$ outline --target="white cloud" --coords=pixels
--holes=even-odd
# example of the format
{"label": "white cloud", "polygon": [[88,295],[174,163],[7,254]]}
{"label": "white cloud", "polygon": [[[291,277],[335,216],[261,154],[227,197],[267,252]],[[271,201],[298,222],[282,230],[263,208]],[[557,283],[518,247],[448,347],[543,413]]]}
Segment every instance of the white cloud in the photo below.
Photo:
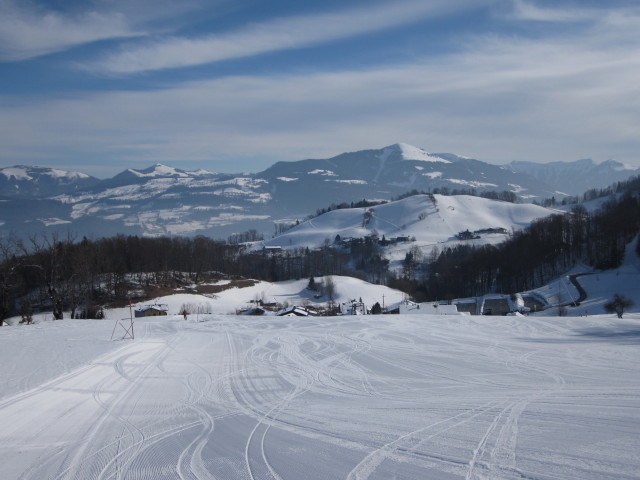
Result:
{"label": "white cloud", "polygon": [[565,8],[556,6],[553,8],[547,8],[541,7],[532,2],[524,0],[512,0],[513,4],[513,13],[516,19],[527,20],[553,22],[559,22],[574,21],[593,18],[595,11],[586,9],[570,8]]}
{"label": "white cloud", "polygon": [[65,15],[49,10],[44,11],[24,2],[19,4],[11,0],[0,0],[0,60],[7,61],[17,61],[35,57],[58,51],[89,42],[110,38],[133,36],[137,34],[129,26],[125,17],[117,12],[105,13],[94,11],[90,11],[75,15]]}
{"label": "white cloud", "polygon": [[234,58],[245,57],[262,53],[311,46],[406,24],[428,16],[434,16],[465,8],[471,3],[467,1],[450,2],[442,0],[426,2],[405,0],[400,2],[369,4],[363,7],[330,13],[280,18],[261,23],[251,24],[235,31],[195,38],[171,37],[140,45],[131,45],[87,67],[95,71],[122,74],[198,65]]}

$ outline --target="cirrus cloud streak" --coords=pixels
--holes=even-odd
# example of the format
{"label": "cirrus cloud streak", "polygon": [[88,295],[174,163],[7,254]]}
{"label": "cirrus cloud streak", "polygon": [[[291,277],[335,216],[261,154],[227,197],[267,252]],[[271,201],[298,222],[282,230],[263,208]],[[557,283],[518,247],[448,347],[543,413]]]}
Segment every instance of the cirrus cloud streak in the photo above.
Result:
{"label": "cirrus cloud streak", "polygon": [[461,0],[455,3],[441,0],[426,2],[411,0],[403,0],[399,2],[371,4],[355,9],[319,14],[278,18],[259,23],[254,23],[230,32],[191,38],[173,36],[146,42],[142,45],[134,44],[125,46],[119,52],[110,54],[99,61],[84,65],[85,69],[100,73],[115,74],[130,74],[140,72],[193,66],[231,59],[251,56],[271,52],[314,46],[415,22],[426,17],[436,17],[469,7],[469,0]]}

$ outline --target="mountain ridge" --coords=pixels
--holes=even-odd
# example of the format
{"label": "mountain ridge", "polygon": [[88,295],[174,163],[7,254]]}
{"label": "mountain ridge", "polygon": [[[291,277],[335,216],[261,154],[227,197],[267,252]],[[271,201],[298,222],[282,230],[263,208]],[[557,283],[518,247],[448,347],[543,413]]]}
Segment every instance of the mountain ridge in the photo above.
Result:
{"label": "mountain ridge", "polygon": [[624,181],[634,174],[640,174],[640,168],[636,168],[626,165],[621,162],[611,159],[601,162],[596,162],[591,159],[582,159],[571,162],[559,162],[539,163],[524,161],[515,161],[506,165],[516,172],[529,174],[555,188],[557,192],[569,195],[579,195],[591,189],[605,188],[620,181]]}
{"label": "mountain ridge", "polygon": [[[261,172],[244,174],[217,173],[204,170],[188,171],[158,163],[143,169],[128,168],[110,178],[101,180],[90,176],[67,174],[63,171],[38,167],[6,167],[0,171],[0,195],[5,199],[0,205],[0,235],[16,232],[27,235],[62,228],[79,235],[108,236],[119,233],[147,236],[174,235],[206,235],[219,238],[251,229],[268,234],[273,229],[274,223],[306,218],[309,214],[333,204],[356,202],[362,200],[390,200],[412,191],[432,192],[509,191],[526,200],[543,199],[560,195],[558,187],[545,182],[542,172],[551,177],[553,168],[565,177],[557,181],[564,185],[573,184],[565,175],[576,176],[576,168],[572,164],[552,165],[530,173],[518,171],[512,166],[500,166],[453,154],[434,154],[405,143],[397,143],[383,148],[346,152],[326,159],[307,159],[291,162],[277,162]],[[615,170],[618,176],[634,174],[634,170],[623,169],[615,162],[598,168]],[[583,176],[591,188],[598,188],[597,182],[609,177],[603,173],[595,177]],[[520,163],[521,171],[529,166]]]}
{"label": "mountain ridge", "polygon": [[100,180],[85,173],[74,171],[67,171],[55,168],[23,165],[17,165],[0,168],[0,196],[22,198],[51,196],[86,189],[100,182]]}

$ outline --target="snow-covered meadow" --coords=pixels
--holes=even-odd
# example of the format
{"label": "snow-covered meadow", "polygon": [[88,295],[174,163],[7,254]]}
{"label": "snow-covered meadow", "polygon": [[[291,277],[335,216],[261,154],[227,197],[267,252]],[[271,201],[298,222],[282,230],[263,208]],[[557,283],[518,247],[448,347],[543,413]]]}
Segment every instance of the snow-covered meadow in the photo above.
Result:
{"label": "snow-covered meadow", "polygon": [[0,329],[2,394],[0,402],[0,462],[3,479],[365,479],[493,478],[580,479],[637,478],[640,467],[640,315],[634,313],[621,320],[608,316],[570,317],[489,317],[406,315],[307,318],[204,315],[198,319],[171,316],[135,321],[135,340],[109,341],[114,321],[62,320]]}

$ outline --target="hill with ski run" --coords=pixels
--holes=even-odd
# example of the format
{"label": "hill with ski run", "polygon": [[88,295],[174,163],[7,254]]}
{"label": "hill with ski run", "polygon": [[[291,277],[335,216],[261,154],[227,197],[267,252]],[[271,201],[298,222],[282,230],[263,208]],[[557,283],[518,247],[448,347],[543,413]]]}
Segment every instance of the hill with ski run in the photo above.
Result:
{"label": "hill with ski run", "polygon": [[[495,244],[506,240],[512,232],[525,228],[534,220],[553,214],[554,210],[531,204],[517,204],[465,195],[447,196],[437,195],[416,195],[400,200],[371,207],[342,209],[334,210],[305,221],[282,234],[266,241],[257,243],[254,247],[311,248],[316,248],[336,243],[337,237],[342,242],[374,235],[380,240],[385,239],[387,244],[387,254],[392,262],[399,260],[413,247],[418,247],[427,255],[434,247],[441,248],[462,242],[474,244]],[[458,234],[469,231],[469,239],[461,239]]]}

